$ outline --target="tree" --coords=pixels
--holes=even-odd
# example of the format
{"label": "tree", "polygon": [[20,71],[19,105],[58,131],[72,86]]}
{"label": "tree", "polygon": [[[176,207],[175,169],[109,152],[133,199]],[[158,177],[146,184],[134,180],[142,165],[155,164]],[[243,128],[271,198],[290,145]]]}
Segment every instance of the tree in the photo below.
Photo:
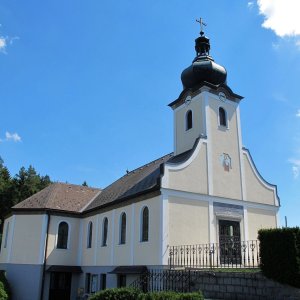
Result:
{"label": "tree", "polygon": [[51,182],[49,175],[42,176],[37,173],[33,166],[30,165],[27,170],[25,167],[21,167],[18,173],[12,178],[8,169],[4,164],[4,163],[0,156],[0,217],[1,223],[0,228],[2,228],[3,221],[6,215],[11,211],[11,207],[22,201],[41,190],[48,186]]}
{"label": "tree", "polygon": [[86,181],[85,180],[82,184],[82,186],[84,186],[88,187],[88,185]]}
{"label": "tree", "polygon": [[3,222],[4,216],[8,213],[10,209],[13,205],[13,201],[14,195],[13,197],[14,192],[14,188],[12,180],[8,169],[1,162],[0,167],[0,213],[1,225]]}

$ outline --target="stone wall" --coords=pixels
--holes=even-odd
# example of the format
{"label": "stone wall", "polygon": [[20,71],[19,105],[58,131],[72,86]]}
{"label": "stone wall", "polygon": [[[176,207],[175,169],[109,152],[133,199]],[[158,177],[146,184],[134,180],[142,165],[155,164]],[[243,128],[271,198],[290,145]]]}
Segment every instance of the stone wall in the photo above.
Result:
{"label": "stone wall", "polygon": [[206,299],[207,298],[215,299],[246,300],[300,300],[300,290],[287,285],[280,284],[264,277],[260,272],[251,273],[239,272],[217,272],[193,271],[191,274],[191,290],[197,291],[201,289]]}

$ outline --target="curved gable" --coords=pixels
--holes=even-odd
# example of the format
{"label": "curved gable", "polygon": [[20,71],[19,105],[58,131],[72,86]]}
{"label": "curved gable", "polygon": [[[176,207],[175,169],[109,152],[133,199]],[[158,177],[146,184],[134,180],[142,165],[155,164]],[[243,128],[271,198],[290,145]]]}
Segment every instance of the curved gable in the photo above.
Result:
{"label": "curved gable", "polygon": [[171,189],[191,192],[203,194],[208,194],[207,169],[207,145],[206,141],[202,139],[198,139],[195,144],[194,148],[180,155],[178,155],[182,158],[177,160],[175,156],[174,159],[167,162],[165,164],[164,176],[162,178],[162,188],[167,188]]}
{"label": "curved gable", "polygon": [[248,201],[261,203],[266,204],[279,206],[280,202],[279,198],[277,194],[277,186],[269,183],[261,176],[256,167],[248,149],[244,148],[243,149],[244,170],[245,176],[246,194],[246,198]]}

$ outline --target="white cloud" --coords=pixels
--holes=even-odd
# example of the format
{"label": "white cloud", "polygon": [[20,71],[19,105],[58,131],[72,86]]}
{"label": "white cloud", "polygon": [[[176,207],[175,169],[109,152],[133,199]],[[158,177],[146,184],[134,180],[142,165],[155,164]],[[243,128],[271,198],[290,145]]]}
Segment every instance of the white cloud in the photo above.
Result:
{"label": "white cloud", "polygon": [[6,50],[8,45],[12,45],[14,41],[19,39],[19,37],[15,36],[16,37],[11,37],[5,36],[7,37],[1,36],[0,37],[0,53],[2,53],[6,54],[7,52]]}
{"label": "white cloud", "polygon": [[17,142],[21,142],[21,138],[18,133],[9,133],[8,130],[5,134],[6,140],[9,141]]}
{"label": "white cloud", "polygon": [[295,179],[297,179],[299,176],[300,168],[296,166],[292,166],[292,170],[294,178]]}
{"label": "white cloud", "polygon": [[299,108],[296,114],[296,117],[300,117],[300,110]]}
{"label": "white cloud", "polygon": [[277,36],[282,37],[294,37],[300,35],[300,20],[299,16],[300,8],[300,0],[256,0],[259,8],[259,13],[265,17],[262,27],[273,30]]}
{"label": "white cloud", "polygon": [[251,9],[253,8],[254,4],[254,2],[250,1],[247,3],[248,8]]}
{"label": "white cloud", "polygon": [[299,177],[300,171],[300,158],[299,160],[297,159],[290,159],[289,161],[292,165],[292,171],[294,179],[297,179]]}
{"label": "white cloud", "polygon": [[7,40],[6,38],[1,36],[0,39],[0,52],[5,53],[6,53]]}

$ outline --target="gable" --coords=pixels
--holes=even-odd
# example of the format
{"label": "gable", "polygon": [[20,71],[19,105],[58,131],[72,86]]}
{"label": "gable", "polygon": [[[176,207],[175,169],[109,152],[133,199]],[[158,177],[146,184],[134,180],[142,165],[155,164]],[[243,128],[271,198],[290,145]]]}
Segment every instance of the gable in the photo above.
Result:
{"label": "gable", "polygon": [[162,179],[162,188],[167,188],[171,189],[191,192],[203,194],[208,194],[208,185],[207,162],[207,144],[205,139],[198,139],[195,144],[194,149],[188,151],[184,154],[181,155],[183,159],[179,160],[171,160],[165,164],[164,175]]}
{"label": "gable", "polygon": [[276,186],[269,183],[264,180],[257,170],[255,166],[249,151],[244,148],[243,151],[244,170],[246,195],[246,200],[253,202],[257,202],[265,204],[274,205],[279,206],[279,199],[277,195],[277,190]]}

